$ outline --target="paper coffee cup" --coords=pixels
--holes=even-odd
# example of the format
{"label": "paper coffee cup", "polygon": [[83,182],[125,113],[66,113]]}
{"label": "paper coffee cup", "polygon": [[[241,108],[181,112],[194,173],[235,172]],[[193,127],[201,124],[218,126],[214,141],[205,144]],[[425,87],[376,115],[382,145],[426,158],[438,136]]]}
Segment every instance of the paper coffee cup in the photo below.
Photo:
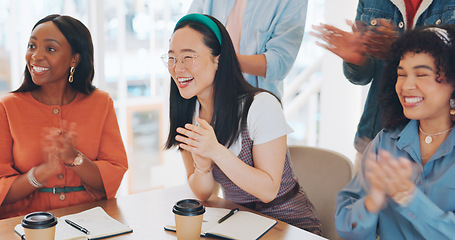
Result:
{"label": "paper coffee cup", "polygon": [[26,240],[55,240],[55,230],[57,223],[57,219],[52,213],[48,212],[34,212],[26,215],[22,220],[21,224],[24,229],[25,235]]}
{"label": "paper coffee cup", "polygon": [[197,200],[193,199],[184,199],[176,203],[173,208],[173,212],[175,217],[177,240],[196,240],[200,239],[201,230],[203,218],[203,214],[205,213],[205,208],[202,203]]}

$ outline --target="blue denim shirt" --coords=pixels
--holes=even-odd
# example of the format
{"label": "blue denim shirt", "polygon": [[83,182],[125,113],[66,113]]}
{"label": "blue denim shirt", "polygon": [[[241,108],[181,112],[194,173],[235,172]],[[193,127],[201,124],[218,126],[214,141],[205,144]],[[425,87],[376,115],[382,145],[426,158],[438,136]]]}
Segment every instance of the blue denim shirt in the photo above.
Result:
{"label": "blue denim shirt", "polygon": [[381,240],[410,239],[414,240],[433,239],[455,239],[455,179],[455,131],[452,131],[423,168],[421,164],[420,145],[418,133],[419,121],[411,120],[403,129],[387,132],[381,131],[371,143],[365,152],[371,152],[378,153],[378,149],[385,149],[397,157],[401,156],[411,160],[414,165],[415,173],[412,178],[416,185],[416,192],[412,201],[407,207],[401,207],[391,199],[387,199],[387,205],[377,214],[370,213],[366,209],[364,203],[366,193],[365,188],[366,184],[364,163],[359,173],[354,178],[337,196],[337,206],[335,216],[335,225],[340,236],[345,239],[375,240],[377,231]]}
{"label": "blue denim shirt", "polygon": [[[247,3],[243,17],[240,45],[239,50],[241,55],[251,55],[264,54],[266,57],[267,65],[266,78],[247,74],[244,75],[247,81],[254,86],[269,90],[281,98],[283,91],[283,80],[290,70],[294,63],[300,47],[303,36],[306,18],[308,0],[250,0]],[[194,0],[189,9],[188,13],[201,13],[210,15],[216,18],[225,25],[230,12],[234,6],[235,0]]]}
{"label": "blue denim shirt", "polygon": [[[383,60],[369,58],[364,66],[358,66],[344,62],[343,65],[344,73],[347,79],[354,84],[359,85],[366,85],[371,83],[370,88],[365,104],[362,116],[358,125],[355,143],[356,150],[362,153],[366,146],[361,142],[369,142],[383,128],[381,122],[381,113],[378,104],[378,96],[380,81],[384,64]],[[405,12],[404,0],[360,0],[358,4],[356,20],[360,20],[369,26],[373,26],[377,24],[377,18],[391,19],[399,27],[399,31],[402,32],[406,30],[406,23],[402,13]],[[423,0],[421,4],[421,11],[419,8],[420,15],[416,15],[414,27],[429,25],[438,25],[451,24],[455,23],[455,1],[451,0]]]}

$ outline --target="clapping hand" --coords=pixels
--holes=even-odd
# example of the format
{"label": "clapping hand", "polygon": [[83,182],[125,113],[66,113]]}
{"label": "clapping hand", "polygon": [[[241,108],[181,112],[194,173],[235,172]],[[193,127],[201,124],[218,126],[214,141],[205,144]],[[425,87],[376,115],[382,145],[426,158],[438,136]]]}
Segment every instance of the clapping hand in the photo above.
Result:
{"label": "clapping hand", "polygon": [[186,124],[184,128],[177,128],[177,132],[182,135],[177,135],[175,139],[180,142],[179,146],[183,149],[188,151],[192,153],[195,162],[199,168],[204,169],[209,169],[212,163],[212,159],[216,156],[217,150],[221,145],[218,141],[214,131],[211,125],[206,121],[200,118],[196,119],[200,126],[195,125],[191,124]]}
{"label": "clapping hand", "polygon": [[61,163],[67,164],[71,164],[73,160],[77,154],[77,150],[73,147],[77,136],[76,131],[76,127],[75,123],[69,123],[64,121],[63,125],[63,129],[54,128],[50,128],[45,130],[45,134],[43,142],[43,147],[44,151],[47,156],[47,168],[51,171],[58,173],[61,169]]}
{"label": "clapping hand", "polygon": [[325,24],[321,24],[318,26],[312,26],[312,28],[319,32],[310,32],[310,34],[324,41],[324,43],[316,42],[316,44],[332,52],[340,57],[345,61],[360,66],[366,61],[367,55],[380,59],[387,59],[391,45],[399,36],[398,28],[391,20],[385,19],[378,19],[377,25],[373,26],[366,26],[362,21],[356,21],[354,25],[351,21],[347,21],[347,24],[351,26],[352,32],[347,32],[330,25]]}
{"label": "clapping hand", "polygon": [[367,210],[374,213],[379,211],[385,204],[386,197],[390,197],[395,200],[394,196],[401,193],[414,191],[415,186],[411,179],[413,172],[412,164],[408,159],[401,157],[397,159],[388,152],[382,149],[379,153],[379,161],[372,155],[367,157],[366,164],[367,168],[366,177],[370,184],[365,202]]}
{"label": "clapping hand", "polygon": [[325,43],[316,42],[317,45],[326,49],[330,51],[340,57],[345,61],[355,65],[362,66],[366,60],[366,49],[363,41],[362,34],[362,25],[356,26],[349,22],[348,23],[354,31],[350,32],[346,32],[331,25],[323,24],[322,23],[318,26],[313,25],[312,28],[318,32],[310,32],[310,34],[318,38]]}
{"label": "clapping hand", "polygon": [[365,207],[369,212],[376,213],[384,207],[386,199],[387,193],[387,188],[386,184],[384,180],[386,176],[380,165],[378,161],[377,163],[374,155],[371,154],[367,156],[366,163],[367,171],[365,174],[366,178],[370,184],[367,190],[368,193],[365,199]]}
{"label": "clapping hand", "polygon": [[379,156],[381,160],[381,166],[386,175],[385,176],[386,178],[384,179],[387,187],[387,192],[389,196],[393,197],[397,194],[401,192],[409,191],[415,188],[414,183],[410,180],[413,174],[413,170],[412,163],[407,159],[403,157],[400,157],[397,159],[388,152],[383,150],[379,152]]}
{"label": "clapping hand", "polygon": [[397,26],[390,20],[384,19],[378,19],[378,25],[368,28],[368,29],[363,36],[364,42],[366,46],[366,52],[370,55],[379,59],[387,59],[390,49],[392,43],[397,39],[399,35]]}

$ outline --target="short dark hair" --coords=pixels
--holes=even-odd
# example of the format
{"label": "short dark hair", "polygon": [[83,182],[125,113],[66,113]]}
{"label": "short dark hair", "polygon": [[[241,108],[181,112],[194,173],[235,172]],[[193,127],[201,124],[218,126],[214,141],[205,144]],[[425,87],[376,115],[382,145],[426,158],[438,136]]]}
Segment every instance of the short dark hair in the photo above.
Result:
{"label": "short dark hair", "polygon": [[[380,99],[380,107],[383,113],[382,118],[383,125],[386,130],[393,130],[403,126],[409,122],[403,112],[403,108],[398,98],[395,88],[397,80],[397,68],[403,56],[408,53],[427,53],[433,57],[436,65],[437,82],[441,83],[440,74],[444,73],[447,82],[455,88],[455,36],[455,24],[435,27],[448,33],[446,41],[444,36],[439,35],[433,30],[434,26],[428,26],[406,32],[393,43],[390,51],[390,55],[385,67],[379,93]],[[452,93],[452,98],[455,97],[454,93]]]}
{"label": "short dark hair", "polygon": [[[245,123],[249,108],[256,93],[266,91],[252,86],[244,79],[240,67],[230,36],[225,28],[216,18],[206,15],[215,22],[221,32],[221,44],[214,33],[208,27],[201,23],[196,21],[186,20],[180,21],[176,26],[173,32],[187,26],[202,34],[204,43],[211,51],[212,56],[219,56],[218,68],[214,78],[214,110],[211,124],[213,127],[219,143],[228,147],[236,141]],[[170,128],[167,141],[165,148],[168,149],[178,145],[178,142],[174,139],[177,134],[176,129],[183,126],[187,123],[191,123],[194,115],[196,100],[196,96],[190,99],[184,99],[180,94],[177,86],[171,76],[170,97]]]}
{"label": "short dark hair", "polygon": [[[75,90],[89,95],[95,88],[92,84],[94,73],[94,60],[93,45],[91,35],[86,26],[81,22],[73,17],[55,14],[51,15],[48,15],[37,22],[32,29],[32,31],[39,25],[46,22],[51,21],[57,26],[69,43],[72,49],[73,54],[80,53],[80,60],[73,76],[74,81],[69,85]],[[13,92],[26,92],[34,90],[40,87],[33,82],[29,71],[26,65],[24,73],[24,79],[22,85],[16,90]]]}

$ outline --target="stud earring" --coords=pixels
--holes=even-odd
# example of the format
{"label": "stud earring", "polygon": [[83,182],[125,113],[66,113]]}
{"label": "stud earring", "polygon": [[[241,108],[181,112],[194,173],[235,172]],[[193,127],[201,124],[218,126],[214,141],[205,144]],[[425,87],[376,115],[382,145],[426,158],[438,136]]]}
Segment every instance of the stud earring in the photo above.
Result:
{"label": "stud earring", "polygon": [[75,71],[75,68],[73,67],[72,66],[70,70],[70,74],[68,80],[71,84],[73,81],[73,75]]}

